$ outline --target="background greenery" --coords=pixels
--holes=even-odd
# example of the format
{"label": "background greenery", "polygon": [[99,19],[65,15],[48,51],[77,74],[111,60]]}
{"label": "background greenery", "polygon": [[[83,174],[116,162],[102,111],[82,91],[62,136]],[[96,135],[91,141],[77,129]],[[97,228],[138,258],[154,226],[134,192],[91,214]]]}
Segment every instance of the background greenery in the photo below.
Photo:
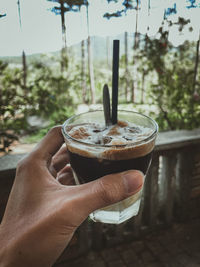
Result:
{"label": "background greenery", "polygon": [[[112,71],[112,64],[105,55],[112,52],[106,44],[108,39],[89,37],[87,42],[83,40],[79,45],[69,49],[64,45],[60,52],[53,53],[49,56],[42,55],[26,56],[23,51],[22,58],[1,58],[0,63],[0,150],[7,151],[14,140],[28,134],[32,142],[41,138],[50,127],[61,123],[74,113],[82,102],[86,105],[102,103],[102,88],[106,82],[111,89]],[[168,39],[170,28],[177,24],[181,33],[186,25],[190,25],[190,21],[181,18],[175,23],[164,17],[163,23],[160,27],[157,35],[151,38],[147,35],[136,33],[131,45],[131,51],[127,56],[127,33],[116,38],[120,40],[121,53],[119,75],[119,102],[123,107],[140,111],[153,117],[158,123],[161,131],[181,129],[191,129],[200,127],[200,71],[198,67],[199,63],[199,40],[195,42],[186,41],[177,47],[170,43]],[[43,122],[39,129],[30,125],[29,120],[34,115]],[[69,1],[71,5],[71,11],[74,3],[78,6],[83,4],[87,5],[87,1]],[[121,16],[124,12],[113,14],[106,14],[106,18]],[[94,57],[93,61],[89,56],[92,49]],[[62,17],[62,12],[60,8],[59,13]],[[86,54],[90,59],[86,59]],[[60,3],[62,1],[53,1]],[[137,4],[134,8],[138,8]]]}

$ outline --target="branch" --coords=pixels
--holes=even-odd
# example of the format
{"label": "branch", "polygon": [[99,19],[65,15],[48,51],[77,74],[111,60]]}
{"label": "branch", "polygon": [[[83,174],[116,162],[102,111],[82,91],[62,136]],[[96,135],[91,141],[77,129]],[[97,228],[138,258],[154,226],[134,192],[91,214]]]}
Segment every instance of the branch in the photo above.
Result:
{"label": "branch", "polygon": [[193,87],[193,92],[195,92],[195,90],[197,79],[197,73],[199,61],[199,52],[200,38],[200,31],[199,34],[199,38],[197,42],[196,49],[196,54],[195,67],[194,72]]}
{"label": "branch", "polygon": [[171,130],[174,130],[175,129],[170,120],[168,117],[168,112],[167,112],[163,109],[161,105],[159,105],[159,107],[163,114],[165,119],[167,122]]}

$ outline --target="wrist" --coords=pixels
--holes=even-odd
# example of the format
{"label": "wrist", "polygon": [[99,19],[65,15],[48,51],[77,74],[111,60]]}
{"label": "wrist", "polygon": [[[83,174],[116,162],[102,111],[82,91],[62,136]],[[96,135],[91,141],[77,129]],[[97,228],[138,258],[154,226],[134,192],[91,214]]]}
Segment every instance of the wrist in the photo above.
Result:
{"label": "wrist", "polygon": [[3,225],[0,225],[0,267],[7,267],[11,266],[10,259],[11,261],[9,246],[9,242],[7,237],[6,236],[6,230],[5,232],[2,226]]}
{"label": "wrist", "polygon": [[29,267],[33,266],[42,267],[48,267],[53,265],[49,263],[52,261],[48,259],[41,256],[37,250],[34,254],[34,250],[31,249],[32,245],[27,242],[26,241],[26,234],[22,233],[21,233],[20,237],[18,236],[16,232],[10,231],[9,232],[9,227],[5,227],[0,225],[0,267],[11,267],[16,266],[25,267],[29,266]]}

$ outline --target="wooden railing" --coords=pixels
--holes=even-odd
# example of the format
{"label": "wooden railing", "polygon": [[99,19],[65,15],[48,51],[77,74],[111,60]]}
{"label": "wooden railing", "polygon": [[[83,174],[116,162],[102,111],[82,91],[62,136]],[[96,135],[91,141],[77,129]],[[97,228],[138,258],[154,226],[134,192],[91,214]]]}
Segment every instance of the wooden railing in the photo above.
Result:
{"label": "wooden railing", "polygon": [[128,221],[118,226],[113,225],[93,224],[93,245],[98,248],[108,246],[140,237],[147,232],[163,227],[167,227],[171,225],[175,222],[185,222],[196,217],[200,217],[200,129],[190,131],[175,131],[160,133],[157,139],[156,145],[151,166],[145,180],[144,191],[139,214]]}
{"label": "wooden railing", "polygon": [[[62,254],[58,262],[77,256],[91,248],[99,249],[105,247],[113,246],[122,242],[127,242],[136,238],[140,238],[148,232],[164,227],[168,227],[175,222],[185,222],[194,218],[200,218],[200,129],[189,131],[182,130],[160,133],[157,139],[154,153],[152,163],[146,178],[144,187],[144,191],[141,203],[139,214],[128,221],[119,225],[114,225],[95,223],[89,220],[85,221],[83,225],[78,229],[70,247]],[[0,171],[0,215],[2,214],[11,185],[14,178],[14,174],[13,170],[7,170]]]}

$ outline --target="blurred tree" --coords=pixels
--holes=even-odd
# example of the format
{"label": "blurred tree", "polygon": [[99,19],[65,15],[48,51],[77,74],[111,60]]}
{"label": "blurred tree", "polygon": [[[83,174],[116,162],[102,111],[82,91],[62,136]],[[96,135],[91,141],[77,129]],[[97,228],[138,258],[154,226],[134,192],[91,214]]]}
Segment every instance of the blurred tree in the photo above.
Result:
{"label": "blurred tree", "polygon": [[[82,99],[83,103],[87,103],[88,102],[87,95],[87,82],[86,65],[86,42],[85,40],[81,40],[81,81],[82,95]],[[82,6],[86,7],[88,5],[88,1],[86,0],[84,2],[83,0],[80,6],[80,10]]]}
{"label": "blurred tree", "polygon": [[81,43],[81,81],[82,95],[82,99],[83,103],[87,103],[87,91],[86,74],[86,53],[85,44],[85,40],[82,40]]}
{"label": "blurred tree", "polygon": [[[42,62],[35,61],[34,63],[30,63],[29,68],[30,70],[27,79],[27,94],[24,96],[23,81],[23,72],[21,69],[14,67],[9,67],[8,63],[0,61],[0,150],[8,151],[10,146],[18,137],[25,133],[31,133],[39,129],[29,125],[29,116],[36,116],[39,120],[42,119],[47,124],[38,126],[42,128],[52,127],[57,124],[61,124],[65,120],[74,113],[74,107],[73,100],[70,94],[70,89],[73,88],[74,79],[74,75],[66,76],[55,70],[55,66],[51,64]],[[55,64],[55,59],[53,61]]]}
{"label": "blurred tree", "polygon": [[[105,18],[109,19],[113,17],[121,17],[122,15],[126,15],[127,11],[130,10],[135,9],[136,11],[136,18],[134,38],[134,49],[137,49],[139,46],[139,42],[138,23],[138,12],[140,8],[140,0],[119,0],[121,1],[115,0],[107,0],[108,3],[112,3],[110,2],[116,3],[120,2],[122,6],[120,10],[116,10],[115,12],[111,13],[105,13],[104,16]],[[124,85],[125,89],[124,92],[126,101],[128,101],[128,91],[131,91],[131,101],[133,102],[135,101],[134,96],[135,84],[133,79],[134,73],[130,74],[129,66],[128,53],[128,33],[126,32],[124,33],[125,53],[124,59],[125,63],[125,67],[124,80]],[[135,58],[134,61],[136,60]]]}
{"label": "blurred tree", "polygon": [[9,147],[13,142],[14,140],[18,139],[18,135],[22,130],[26,128],[25,115],[25,111],[24,113],[25,108],[28,103],[27,98],[24,94],[23,85],[23,73],[20,69],[14,68],[9,68],[7,63],[0,61],[0,151],[9,152]]}
{"label": "blurred tree", "polygon": [[128,96],[129,80],[129,74],[128,59],[128,32],[125,32],[124,38],[125,46],[125,98],[127,102],[128,100]]}
{"label": "blurred tree", "polygon": [[198,72],[199,58],[199,54],[200,38],[200,32],[199,34],[199,38],[196,44],[196,51],[195,64],[194,71],[193,86],[193,96],[195,100],[199,100],[200,99],[200,95],[198,91],[199,88],[197,88],[198,82],[197,83],[198,78],[197,75],[198,77]]}
{"label": "blurred tree", "polygon": [[[138,31],[138,16],[139,8],[140,0],[136,0],[136,6],[134,7],[136,11],[136,16],[135,31],[134,45],[134,49],[137,49],[139,47],[139,43],[140,35]],[[134,6],[130,7],[133,8],[133,7]]]}
{"label": "blurred tree", "polygon": [[[199,88],[197,88],[197,78],[199,61],[199,54],[200,38],[200,27],[199,30],[199,37],[196,44],[196,55],[194,71],[193,88],[193,95],[194,99],[198,101],[200,98],[200,93],[198,91]],[[196,0],[187,0],[188,4],[189,3],[191,4],[188,6],[185,7],[189,9],[200,8],[200,2],[198,5]]]}
{"label": "blurred tree", "polygon": [[63,73],[57,72],[52,67],[45,63],[36,61],[31,67],[34,74],[30,78],[30,84],[32,84],[31,93],[30,97],[29,97],[31,104],[29,108],[29,115],[37,115],[46,119],[50,121],[53,125],[62,123],[69,116],[67,115],[72,115],[71,111],[73,111],[73,101],[69,90],[71,86],[73,79],[66,77]]}
{"label": "blurred tree", "polygon": [[67,42],[66,33],[65,14],[67,12],[76,12],[80,11],[80,7],[85,4],[85,0],[48,0],[46,1],[57,3],[58,5],[59,6],[55,6],[50,10],[56,15],[60,15],[61,17],[62,38],[61,60],[61,71],[63,71],[68,66],[67,51]]}
{"label": "blurred tree", "polygon": [[[195,86],[200,86],[197,78],[200,75],[197,69],[197,61],[194,68],[195,59],[199,58],[197,47],[195,53],[195,44],[188,41],[186,41],[181,45],[176,48],[168,41],[169,30],[164,30],[164,23],[159,30],[159,38],[156,39],[147,37],[145,49],[143,51],[143,58],[147,59],[148,70],[152,76],[156,73],[157,77],[151,84],[151,96],[158,109],[156,116],[156,120],[158,121],[160,129],[164,130],[187,129],[195,128],[200,126],[199,117],[200,115],[199,100],[200,102],[199,93],[200,88],[196,87],[196,95],[194,95],[194,77],[196,74]],[[183,30],[184,25],[186,25],[190,22],[180,17],[176,23],[179,23],[179,31]],[[169,21],[169,27],[173,27],[174,23]],[[197,73],[195,74],[195,69]]]}
{"label": "blurred tree", "polygon": [[91,101],[92,104],[95,104],[96,100],[95,99],[95,87],[94,76],[93,59],[92,49],[91,40],[90,32],[89,15],[89,4],[86,5],[87,22],[88,40],[87,38],[88,52],[88,65],[89,77],[90,85]]}
{"label": "blurred tree", "polygon": [[[25,95],[27,92],[26,93],[27,87],[26,83],[27,79],[27,71],[26,56],[24,49],[22,49],[22,58],[23,74],[23,85]],[[20,0],[17,1],[18,9],[19,23],[21,34],[22,32],[22,26],[21,11]]]}

